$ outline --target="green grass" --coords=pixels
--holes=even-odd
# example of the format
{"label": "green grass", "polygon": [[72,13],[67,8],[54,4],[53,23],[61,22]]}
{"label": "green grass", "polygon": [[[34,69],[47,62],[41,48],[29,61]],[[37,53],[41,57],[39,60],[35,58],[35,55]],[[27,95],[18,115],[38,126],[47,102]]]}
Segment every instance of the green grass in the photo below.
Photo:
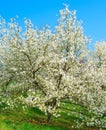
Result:
{"label": "green grass", "polygon": [[[6,114],[5,112],[5,115],[1,114],[0,117],[0,130],[69,130],[65,128],[64,128],[61,126],[49,124],[46,124],[43,119],[46,119],[42,116],[39,116],[39,122],[40,121],[39,123],[37,119],[38,117],[30,116],[30,114],[26,114],[26,115],[19,113],[16,112],[12,113],[11,112]],[[41,120],[42,118],[42,122]]]}
{"label": "green grass", "polygon": [[0,130],[68,130],[68,129],[63,127],[63,126],[50,123],[48,125],[46,122],[46,118],[48,118],[44,115],[45,114],[38,109],[36,108],[31,108],[29,109],[28,109],[24,111],[20,110],[21,111],[17,110],[19,111],[14,110],[16,111],[10,111],[8,110],[3,113],[3,111],[0,115]]}
{"label": "green grass", "polygon": [[[60,115],[62,115],[58,118],[55,118],[53,117],[50,123],[46,123],[46,120],[47,118],[44,113],[39,110],[40,109],[35,108],[32,108],[26,109],[24,112],[21,108],[19,111],[19,109],[12,111],[7,110],[3,112],[3,110],[0,114],[0,130],[71,130],[73,125],[75,128],[76,126],[76,122],[82,122],[86,116],[90,119],[93,115],[94,116],[92,113],[90,113],[84,108],[80,106],[73,104],[69,102],[65,102],[67,103],[62,102],[61,105],[61,110]],[[88,128],[87,126],[83,126],[80,130],[96,130],[96,128]],[[78,128],[74,129],[72,130],[78,130]]]}
{"label": "green grass", "polygon": [[68,129],[56,126],[49,126],[45,124],[46,125],[39,124],[35,124],[37,125],[25,122],[19,122],[21,123],[18,122],[17,124],[17,122],[3,121],[4,122],[0,122],[0,130],[66,130]]}

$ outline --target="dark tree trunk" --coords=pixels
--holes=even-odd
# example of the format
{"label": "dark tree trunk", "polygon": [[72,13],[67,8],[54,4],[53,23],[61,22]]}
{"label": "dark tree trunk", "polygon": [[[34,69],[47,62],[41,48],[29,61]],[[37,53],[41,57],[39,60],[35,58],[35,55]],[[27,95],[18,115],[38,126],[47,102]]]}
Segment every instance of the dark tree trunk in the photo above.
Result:
{"label": "dark tree trunk", "polygon": [[[52,101],[48,102],[50,101],[46,102],[45,106],[46,105],[47,106],[51,106],[53,109],[56,105],[56,101],[57,103],[56,98],[53,98]],[[51,119],[52,115],[49,111],[48,114],[47,119],[47,123],[49,123]]]}
{"label": "dark tree trunk", "polygon": [[47,123],[49,123],[51,119],[52,115],[51,113],[48,113],[47,119]]}

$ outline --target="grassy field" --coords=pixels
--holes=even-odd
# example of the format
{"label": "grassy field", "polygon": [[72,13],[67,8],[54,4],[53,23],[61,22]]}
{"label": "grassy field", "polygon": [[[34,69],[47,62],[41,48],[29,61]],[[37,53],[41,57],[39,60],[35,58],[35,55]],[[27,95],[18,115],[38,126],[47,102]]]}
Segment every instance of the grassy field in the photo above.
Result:
{"label": "grassy field", "polygon": [[[8,111],[10,110],[3,112],[3,110],[0,114],[0,130],[78,130],[78,128],[75,128],[78,121],[79,123],[79,125],[86,116],[90,119],[93,115],[90,113],[84,108],[80,106],[77,106],[71,103],[67,102],[63,103],[61,103],[61,110],[60,115],[62,115],[58,118],[55,118],[53,117],[50,123],[46,123],[46,117],[43,112],[42,112],[36,108],[30,108],[24,111],[20,109],[12,111]],[[80,130],[97,130],[99,129],[95,127],[87,127],[86,125],[79,129]]]}

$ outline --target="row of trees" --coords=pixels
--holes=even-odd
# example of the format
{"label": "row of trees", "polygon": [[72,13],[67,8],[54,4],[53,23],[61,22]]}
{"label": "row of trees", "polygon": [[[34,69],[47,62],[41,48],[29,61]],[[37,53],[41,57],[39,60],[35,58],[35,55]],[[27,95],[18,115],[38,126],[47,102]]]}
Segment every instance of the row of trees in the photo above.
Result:
{"label": "row of trees", "polygon": [[[55,27],[55,31],[53,33],[48,26],[45,27],[41,30],[34,28],[30,20],[25,20],[25,31],[23,32],[18,24],[15,19],[11,19],[10,23],[7,24],[3,18],[1,18],[0,27],[0,83],[1,97],[5,96],[8,98],[7,102],[11,108],[17,105],[16,102],[17,100],[31,106],[37,107],[48,115],[47,121],[49,122],[52,116],[59,116],[60,105],[62,100],[68,99],[73,103],[78,104],[85,107],[92,112],[98,114],[102,119],[106,114],[106,65],[106,42],[95,43],[95,50],[91,53],[87,48],[89,40],[84,34],[83,29],[80,22],[76,20],[76,12],[74,11],[70,12],[66,5],[66,9],[60,10],[60,16],[58,25]],[[10,97],[14,94],[14,98]]]}

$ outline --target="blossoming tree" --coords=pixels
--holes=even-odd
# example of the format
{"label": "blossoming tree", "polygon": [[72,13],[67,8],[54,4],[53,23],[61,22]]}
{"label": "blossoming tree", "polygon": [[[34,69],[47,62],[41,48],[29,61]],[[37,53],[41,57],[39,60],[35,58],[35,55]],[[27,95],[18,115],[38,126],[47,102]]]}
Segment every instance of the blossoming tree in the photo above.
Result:
{"label": "blossoming tree", "polygon": [[[104,111],[106,107],[105,108],[106,103],[104,99],[105,93],[101,86],[102,81],[104,77],[100,78],[100,71],[97,67],[93,58],[88,56],[87,43],[89,43],[89,39],[84,35],[83,29],[80,22],[76,20],[76,12],[74,11],[70,12],[66,5],[66,9],[60,10],[60,16],[59,23],[56,27],[54,32],[51,31],[48,26],[41,30],[34,28],[30,20],[25,20],[25,25],[26,29],[24,33],[21,30],[21,29],[14,19],[11,19],[11,22],[7,25],[4,19],[1,18],[0,33],[0,65],[1,63],[0,72],[0,83],[3,87],[2,88],[7,96],[13,94],[17,95],[17,99],[31,106],[37,107],[48,115],[47,122],[49,122],[52,116],[58,117],[58,115],[60,108],[61,101],[67,99],[74,103],[79,105],[86,106],[89,110],[98,112],[97,111],[101,110],[100,112]],[[7,85],[11,82],[14,84],[8,87]]]}

